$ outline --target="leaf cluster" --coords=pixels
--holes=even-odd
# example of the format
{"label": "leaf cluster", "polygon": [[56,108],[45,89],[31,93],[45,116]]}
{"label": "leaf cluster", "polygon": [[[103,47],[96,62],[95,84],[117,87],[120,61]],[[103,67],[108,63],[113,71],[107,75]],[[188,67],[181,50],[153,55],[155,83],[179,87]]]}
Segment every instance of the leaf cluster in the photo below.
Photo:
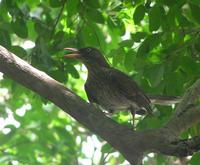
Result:
{"label": "leaf cluster", "polygon": [[[199,77],[200,71],[200,4],[199,0],[181,0],[177,1],[169,0],[135,0],[131,1],[125,0],[48,0],[43,1],[35,0],[24,0],[14,1],[2,0],[0,3],[0,44],[4,46],[39,69],[44,71],[55,79],[67,85],[81,96],[86,99],[83,89],[83,85],[86,74],[85,68],[75,60],[63,60],[64,53],[63,48],[68,47],[75,47],[79,48],[87,46],[91,46],[100,49],[112,66],[125,72],[138,82],[141,87],[146,93],[181,96],[190,85]],[[9,90],[7,96],[0,96],[4,98],[0,106],[2,114],[0,117],[2,120],[8,118],[10,112],[16,121],[20,123],[17,128],[11,124],[6,124],[2,130],[10,130],[7,134],[0,133],[0,162],[8,164],[15,160],[23,164],[49,163],[60,164],[75,164],[79,161],[78,158],[84,158],[88,157],[81,151],[82,144],[90,134],[71,118],[59,112],[59,110],[47,101],[5,77],[5,79],[0,81],[1,88]],[[174,111],[174,107],[155,106],[156,112],[155,117],[149,118],[144,118],[138,117],[137,123],[137,129],[157,128],[167,121],[170,116]],[[102,145],[100,162],[108,162],[111,164],[118,162],[122,163],[124,160],[120,155],[119,159],[112,155],[105,160],[106,154],[114,151],[108,144]],[[113,119],[121,123],[130,125],[130,116],[127,112],[113,115]],[[165,157],[155,154],[153,158],[148,158],[148,163],[151,161],[158,164],[168,164],[170,160]],[[200,133],[199,125],[195,125],[182,135],[183,138],[196,135]],[[191,164],[199,164],[198,153],[191,158]],[[24,105],[30,105],[29,109],[23,109]],[[23,115],[19,116],[19,111],[25,111]],[[82,140],[77,143],[77,137]],[[81,133],[80,128],[85,131]]]}

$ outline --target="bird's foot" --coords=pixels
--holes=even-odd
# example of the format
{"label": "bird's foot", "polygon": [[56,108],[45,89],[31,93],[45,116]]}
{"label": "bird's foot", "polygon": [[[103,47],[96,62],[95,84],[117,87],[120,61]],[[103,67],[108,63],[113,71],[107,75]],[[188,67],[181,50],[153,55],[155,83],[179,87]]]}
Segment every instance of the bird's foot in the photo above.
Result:
{"label": "bird's foot", "polygon": [[131,123],[133,130],[137,129],[135,127],[135,110],[131,109],[130,112],[131,110],[132,118],[132,123]]}

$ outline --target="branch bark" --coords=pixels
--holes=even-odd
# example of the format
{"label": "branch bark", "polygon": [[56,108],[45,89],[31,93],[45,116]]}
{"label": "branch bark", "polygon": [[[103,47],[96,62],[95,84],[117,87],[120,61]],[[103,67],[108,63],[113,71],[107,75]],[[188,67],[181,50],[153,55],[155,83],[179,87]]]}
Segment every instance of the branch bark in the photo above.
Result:
{"label": "branch bark", "polygon": [[[141,164],[141,161],[145,153],[154,152],[177,156],[182,155],[180,153],[182,144],[179,138],[180,133],[182,132],[192,125],[200,121],[200,114],[199,107],[195,106],[195,100],[199,97],[200,91],[200,80],[197,81],[186,93],[178,107],[176,112],[167,123],[160,128],[156,129],[141,131],[134,131],[128,127],[117,123],[107,117],[102,111],[86,102],[78,96],[58,82],[43,72],[33,67],[0,45],[0,71],[2,72],[14,80],[40,95],[44,97],[52,102],[74,118],[91,131],[105,140],[116,149],[132,164]],[[199,139],[197,140],[193,140],[191,144],[193,151],[199,150],[199,148],[194,148],[195,144],[199,144]],[[187,152],[190,154],[193,152]],[[182,154],[187,156],[188,154]]]}

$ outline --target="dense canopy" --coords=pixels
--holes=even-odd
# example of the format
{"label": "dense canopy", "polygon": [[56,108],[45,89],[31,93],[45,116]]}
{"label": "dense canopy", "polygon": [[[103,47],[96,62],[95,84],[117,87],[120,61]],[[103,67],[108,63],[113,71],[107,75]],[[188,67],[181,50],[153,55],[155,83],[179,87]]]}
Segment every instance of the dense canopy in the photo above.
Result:
{"label": "dense canopy", "polygon": [[[191,85],[199,78],[200,72],[200,0],[194,0],[122,0],[38,0],[22,0],[16,1],[0,0],[0,44],[36,68],[43,71],[72,90],[87,101],[83,86],[87,73],[86,68],[76,60],[64,60],[63,55],[67,52],[62,49],[69,46],[79,48],[90,46],[97,48],[104,54],[110,65],[124,72],[136,81],[146,93],[175,96],[182,96]],[[0,79],[0,164],[88,164],[128,164],[124,157],[101,138],[92,133],[78,122],[47,100],[16,82],[6,75],[2,74]],[[154,105],[154,117],[136,117],[136,130],[143,130],[154,128],[158,128],[169,120],[170,116],[174,113],[176,105],[166,106]],[[189,158],[168,157],[160,154],[149,154],[143,160],[144,164],[174,164],[180,162],[189,162],[193,165],[200,164],[200,156],[198,152]],[[131,115],[127,112],[113,114],[112,119],[121,124],[131,126]],[[200,132],[198,123],[181,134],[181,139],[198,136]]]}

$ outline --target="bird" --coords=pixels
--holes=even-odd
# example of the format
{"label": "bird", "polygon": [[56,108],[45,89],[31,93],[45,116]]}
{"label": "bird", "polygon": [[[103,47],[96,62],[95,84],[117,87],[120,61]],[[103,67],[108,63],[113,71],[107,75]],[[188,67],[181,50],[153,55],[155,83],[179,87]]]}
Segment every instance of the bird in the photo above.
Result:
{"label": "bird", "polygon": [[88,71],[87,79],[84,86],[88,99],[90,103],[94,103],[101,106],[104,109],[110,113],[113,113],[126,110],[130,111],[134,119],[135,114],[143,115],[148,114],[152,114],[152,109],[150,100],[147,96],[134,80],[127,75],[121,71],[110,66],[106,59],[98,49],[91,47],[79,48],[81,49],[73,48],[64,48],[65,50],[70,51],[68,54],[64,55],[64,58],[73,58],[77,59],[85,65]]}

